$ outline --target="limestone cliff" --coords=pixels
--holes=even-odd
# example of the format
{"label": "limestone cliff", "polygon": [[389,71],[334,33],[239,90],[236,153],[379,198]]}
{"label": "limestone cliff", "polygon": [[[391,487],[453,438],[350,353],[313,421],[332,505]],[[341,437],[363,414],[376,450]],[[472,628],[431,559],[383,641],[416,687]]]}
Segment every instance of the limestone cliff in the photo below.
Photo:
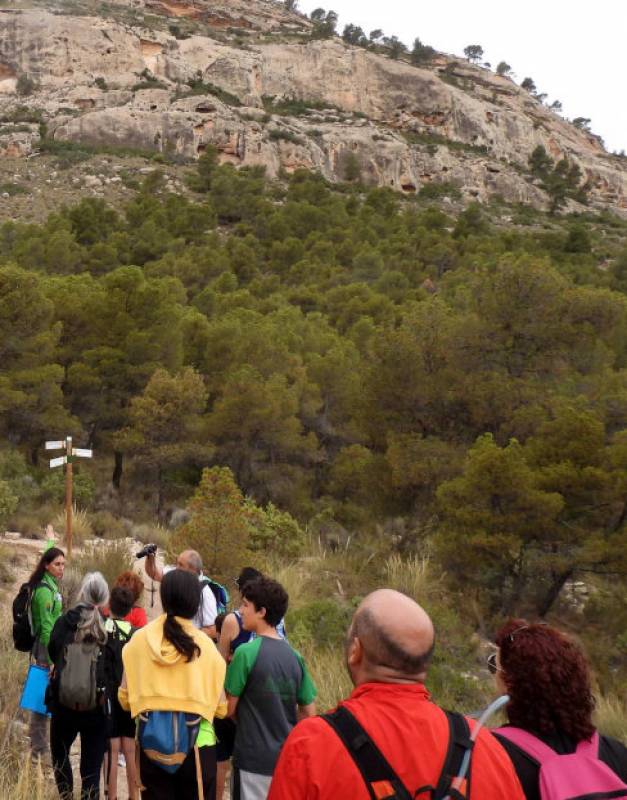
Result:
{"label": "limestone cliff", "polygon": [[[578,164],[591,187],[591,204],[627,213],[627,160],[607,154],[596,137],[571,125],[507,79],[453,57],[439,56],[426,69],[345,44],[339,39],[311,40],[308,20],[269,0],[115,0],[98,4],[89,0],[60,0],[46,5],[0,8],[0,114],[7,119],[22,104],[41,111],[51,137],[156,150],[196,158],[211,143],[218,147],[224,159],[243,165],[263,164],[270,175],[303,167],[318,169],[330,180],[343,180],[349,164],[368,182],[412,193],[428,182],[456,183],[466,195],[484,200],[497,193],[507,201],[545,205],[546,197],[528,176],[527,161],[534,148],[541,143],[555,160],[565,156]],[[20,123],[0,127],[0,155],[36,152],[39,130],[36,124]],[[35,84],[27,97],[18,96],[20,77]],[[82,14],[65,13],[78,7]]]}

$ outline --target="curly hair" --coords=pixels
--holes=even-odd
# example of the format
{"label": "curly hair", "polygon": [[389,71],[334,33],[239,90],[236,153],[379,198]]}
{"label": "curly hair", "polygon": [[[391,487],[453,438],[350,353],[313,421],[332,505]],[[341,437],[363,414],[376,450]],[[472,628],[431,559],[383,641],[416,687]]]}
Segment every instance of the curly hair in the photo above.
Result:
{"label": "curly hair", "polygon": [[271,627],[276,627],[284,616],[287,610],[289,600],[287,592],[281,584],[270,578],[262,576],[245,583],[241,590],[242,597],[252,603],[257,611],[265,608],[265,620]]}
{"label": "curly hair", "polygon": [[134,572],[129,570],[120,574],[115,581],[115,586],[127,588],[133,593],[133,604],[138,602],[144,590],[144,584],[140,576]]}
{"label": "curly hair", "polygon": [[521,619],[510,619],[498,632],[494,640],[498,647],[503,679],[510,697],[506,712],[511,724],[539,734],[564,733],[577,742],[591,737],[595,729],[591,719],[594,706],[588,662],[581,648],[571,639],[556,629],[544,623],[529,623]]}

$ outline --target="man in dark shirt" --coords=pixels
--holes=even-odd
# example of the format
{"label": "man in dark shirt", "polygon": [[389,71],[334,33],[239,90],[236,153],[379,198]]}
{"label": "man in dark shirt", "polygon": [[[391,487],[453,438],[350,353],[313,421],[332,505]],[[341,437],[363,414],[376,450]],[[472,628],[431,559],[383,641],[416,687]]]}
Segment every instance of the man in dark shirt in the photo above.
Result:
{"label": "man in dark shirt", "polygon": [[288,595],[279,583],[269,578],[260,577],[244,585],[242,592],[242,604],[240,610],[244,629],[255,633],[257,638],[237,648],[228,669],[225,685],[228,700],[229,716],[236,716],[237,724],[233,757],[233,800],[265,800],[279,753],[284,741],[298,720],[315,714],[315,688],[302,658],[276,631],[276,627],[287,611]]}

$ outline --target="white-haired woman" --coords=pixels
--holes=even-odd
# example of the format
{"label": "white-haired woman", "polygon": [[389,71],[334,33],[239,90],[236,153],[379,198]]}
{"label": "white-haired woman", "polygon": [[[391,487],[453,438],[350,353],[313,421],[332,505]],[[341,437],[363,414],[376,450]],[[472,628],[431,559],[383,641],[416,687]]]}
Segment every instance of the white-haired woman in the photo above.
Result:
{"label": "white-haired woman", "polygon": [[104,685],[101,664],[100,651],[108,639],[102,609],[107,606],[109,599],[108,585],[100,572],[86,574],[80,587],[77,604],[58,619],[52,631],[48,647],[49,654],[54,666],[50,686],[48,706],[52,714],[50,734],[51,751],[55,778],[61,798],[73,798],[73,778],[69,754],[76,736],[80,734],[81,744],[80,768],[81,780],[81,800],[98,800],[100,773],[106,747],[106,731],[102,693]]}

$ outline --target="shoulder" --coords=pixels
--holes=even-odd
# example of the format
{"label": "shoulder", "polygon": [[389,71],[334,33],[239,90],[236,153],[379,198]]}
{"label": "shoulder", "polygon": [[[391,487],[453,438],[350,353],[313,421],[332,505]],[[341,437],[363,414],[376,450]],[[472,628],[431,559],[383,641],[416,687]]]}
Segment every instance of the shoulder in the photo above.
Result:
{"label": "shoulder", "polygon": [[332,728],[330,724],[325,721],[322,716],[314,716],[302,720],[293,728],[289,736],[289,740],[293,746],[297,746],[301,749],[306,750],[317,750],[321,741],[327,742],[340,743],[339,738]]}
{"label": "shoulder", "polygon": [[517,771],[512,762],[509,751],[504,748],[503,741],[498,739],[489,730],[484,728],[480,731],[476,741],[473,753],[473,782],[481,797],[482,790],[488,792],[485,797],[502,796],[516,800],[524,798],[517,775]]}
{"label": "shoulder", "polygon": [[238,663],[254,661],[256,658],[263,644],[263,637],[256,637],[256,638],[239,646],[235,651],[233,655],[232,663]]}
{"label": "shoulder", "polygon": [[55,587],[49,582],[43,579],[35,585],[32,593],[33,599],[40,601],[42,600],[47,601],[51,599],[57,590],[57,587]]}
{"label": "shoulder", "polygon": [[627,747],[617,739],[611,737],[600,735],[599,744],[599,758],[605,763],[625,782],[627,782]]}
{"label": "shoulder", "polygon": [[238,635],[240,627],[238,618],[235,612],[229,612],[225,617],[223,621],[222,627],[222,631],[221,635],[228,634],[233,634]]}

